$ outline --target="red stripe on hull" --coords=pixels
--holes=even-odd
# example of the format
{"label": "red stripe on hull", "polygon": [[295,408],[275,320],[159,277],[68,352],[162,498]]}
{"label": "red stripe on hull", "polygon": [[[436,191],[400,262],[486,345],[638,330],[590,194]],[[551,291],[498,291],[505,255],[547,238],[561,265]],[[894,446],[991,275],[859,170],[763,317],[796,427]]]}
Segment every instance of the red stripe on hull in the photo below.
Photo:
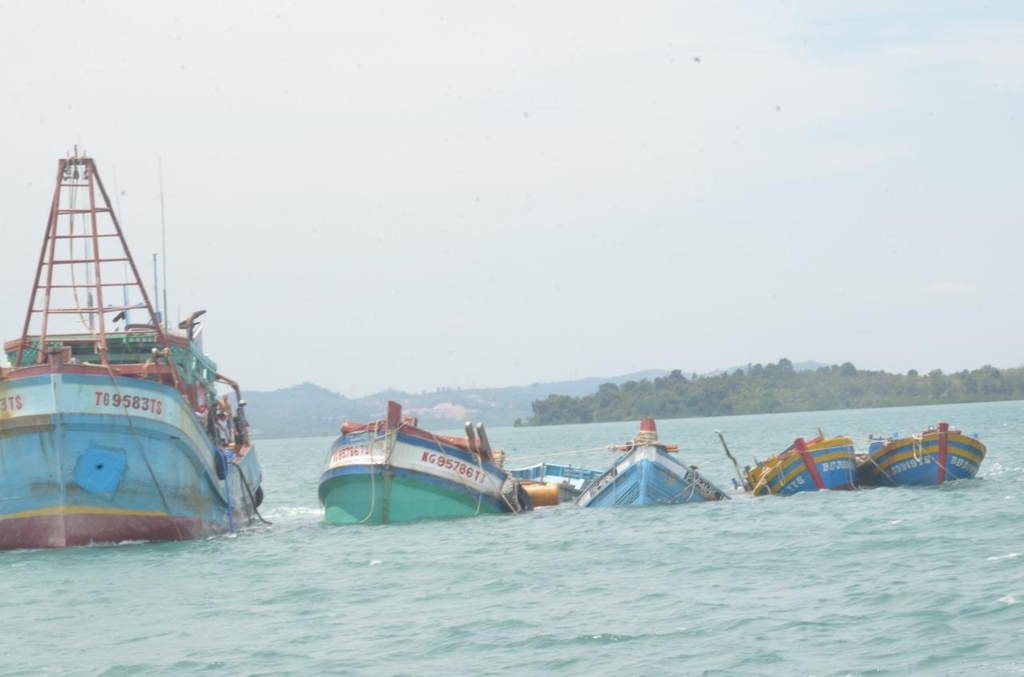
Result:
{"label": "red stripe on hull", "polygon": [[0,549],[37,548],[60,548],[102,543],[111,543],[140,540],[157,541],[190,540],[228,531],[228,530],[195,518],[135,515],[57,514],[0,519]]}
{"label": "red stripe on hull", "polygon": [[938,447],[938,456],[937,483],[940,485],[944,483],[946,479],[946,471],[948,459],[948,441],[949,429],[948,424],[940,422],[938,425],[939,432]]}
{"label": "red stripe on hull", "polygon": [[803,463],[808,471],[817,490],[822,490],[825,488],[823,480],[819,472],[811,452],[807,451],[799,451]]}

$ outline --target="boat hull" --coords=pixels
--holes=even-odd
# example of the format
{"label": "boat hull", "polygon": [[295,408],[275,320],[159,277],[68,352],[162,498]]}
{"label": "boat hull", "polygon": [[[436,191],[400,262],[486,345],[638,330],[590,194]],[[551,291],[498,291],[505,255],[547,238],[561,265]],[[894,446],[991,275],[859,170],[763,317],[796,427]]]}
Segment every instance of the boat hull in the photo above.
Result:
{"label": "boat hull", "polygon": [[986,448],[979,440],[950,431],[944,445],[939,432],[926,434],[918,438],[910,437],[896,440],[885,445],[868,455],[858,466],[857,481],[860,486],[933,486],[956,480],[975,478],[986,455]]}
{"label": "boat hull", "polygon": [[505,471],[473,454],[443,443],[436,436],[408,434],[401,431],[358,433],[339,437],[332,446],[326,467],[320,478],[318,494],[326,522],[336,524],[380,524],[405,522],[423,519],[440,519],[519,511],[523,509],[517,483],[509,478]]}
{"label": "boat hull", "polygon": [[753,495],[789,495],[806,491],[833,490],[850,490],[856,488],[856,452],[851,438],[837,437],[808,445],[806,451],[791,450],[770,458],[750,471],[747,478]]}
{"label": "boat hull", "polygon": [[583,490],[576,502],[580,507],[600,507],[616,505],[633,505],[638,506],[692,503],[728,499],[727,495],[693,469],[679,462],[663,449],[650,445],[636,447],[627,453],[602,475]]}
{"label": "boat hull", "polygon": [[53,548],[99,543],[144,540],[186,540],[227,532],[251,520],[259,501],[261,477],[254,449],[225,468],[195,417],[175,390],[147,380],[92,374],[61,373],[0,380],[0,396],[7,404],[0,413],[0,548]]}

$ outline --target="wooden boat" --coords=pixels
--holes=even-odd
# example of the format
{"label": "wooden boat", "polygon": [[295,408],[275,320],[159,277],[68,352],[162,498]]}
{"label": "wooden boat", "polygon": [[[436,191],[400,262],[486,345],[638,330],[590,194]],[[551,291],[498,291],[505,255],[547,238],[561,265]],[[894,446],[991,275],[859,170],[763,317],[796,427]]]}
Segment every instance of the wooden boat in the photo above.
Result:
{"label": "wooden boat", "polygon": [[[49,548],[131,540],[184,540],[234,531],[255,519],[262,496],[261,473],[237,383],[221,375],[202,349],[198,310],[177,328],[167,327],[152,306],[92,158],[75,156],[60,160],[50,215],[21,337],[3,345],[9,368],[0,369],[0,548]],[[217,399],[216,384],[227,384],[235,393],[236,405],[230,417],[228,398]],[[144,322],[130,324],[131,314]]]}
{"label": "wooden boat", "polygon": [[532,508],[529,497],[516,479],[500,466],[501,452],[492,450],[482,423],[474,435],[473,426],[467,422],[465,438],[438,435],[419,428],[414,418],[402,418],[401,405],[389,401],[386,418],[366,424],[346,423],[342,425],[341,434],[332,444],[319,483],[319,497],[326,522],[339,524],[360,523],[378,524],[402,522],[427,518],[448,518],[490,513],[519,513]]}
{"label": "wooden boat", "polygon": [[509,470],[511,474],[523,484],[535,507],[555,505],[562,503],[575,501],[584,488],[600,475],[603,471],[569,465],[541,463],[525,467]]}
{"label": "wooden boat", "polygon": [[847,490],[855,488],[855,450],[853,442],[848,436],[825,439],[820,435],[808,441],[799,438],[786,450],[748,469],[745,478],[746,487],[754,495],[764,495],[769,494],[788,495],[804,491],[835,490]]}
{"label": "wooden boat", "polygon": [[582,491],[576,502],[581,507],[595,507],[617,505],[649,505],[691,503],[729,499],[727,495],[700,474],[695,467],[685,465],[673,456],[678,450],[678,446],[659,443],[655,421],[648,416],[641,421],[639,434],[623,446],[613,447],[624,455]]}
{"label": "wooden boat", "polygon": [[869,452],[858,459],[857,483],[862,486],[921,486],[940,485],[953,480],[974,478],[978,472],[986,454],[986,447],[977,439],[965,435],[941,421],[937,426],[929,428],[918,435],[895,439],[873,440]]}

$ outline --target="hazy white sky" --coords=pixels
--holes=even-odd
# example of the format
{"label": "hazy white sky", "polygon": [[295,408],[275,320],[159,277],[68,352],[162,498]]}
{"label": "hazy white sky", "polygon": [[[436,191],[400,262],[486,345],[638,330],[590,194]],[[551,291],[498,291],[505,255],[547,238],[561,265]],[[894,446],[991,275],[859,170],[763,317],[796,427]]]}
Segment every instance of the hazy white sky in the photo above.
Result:
{"label": "hazy white sky", "polygon": [[4,341],[20,334],[59,159],[77,143],[95,158],[108,188],[116,188],[126,236],[147,281],[161,244],[158,163],[162,163],[171,315],[206,308],[206,348],[222,369],[249,389],[266,390],[310,381],[353,397],[392,387],[416,392],[442,386],[501,386],[658,368],[701,371],[788,358],[895,371],[1022,365],[1020,291],[1024,286],[1024,5],[1018,2],[610,2],[275,3],[0,2],[0,85],[3,150],[0,178],[0,331]]}

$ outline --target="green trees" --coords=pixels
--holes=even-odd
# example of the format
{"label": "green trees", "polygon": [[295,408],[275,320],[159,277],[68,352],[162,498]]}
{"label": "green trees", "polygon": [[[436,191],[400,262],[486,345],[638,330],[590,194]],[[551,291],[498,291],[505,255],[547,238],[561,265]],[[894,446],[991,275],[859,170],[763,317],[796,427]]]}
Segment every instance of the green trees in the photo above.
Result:
{"label": "green trees", "polygon": [[1024,399],[1024,368],[1000,370],[988,365],[976,370],[947,374],[937,369],[922,377],[913,369],[905,375],[859,370],[850,362],[812,371],[795,371],[790,360],[784,358],[776,364],[750,365],[744,370],[709,376],[688,378],[676,369],[666,377],[624,383],[620,386],[609,383],[602,385],[597,393],[579,398],[556,395],[532,403],[533,414],[525,424],[538,425],[634,420],[648,415],[663,418],[673,418],[930,404]]}

